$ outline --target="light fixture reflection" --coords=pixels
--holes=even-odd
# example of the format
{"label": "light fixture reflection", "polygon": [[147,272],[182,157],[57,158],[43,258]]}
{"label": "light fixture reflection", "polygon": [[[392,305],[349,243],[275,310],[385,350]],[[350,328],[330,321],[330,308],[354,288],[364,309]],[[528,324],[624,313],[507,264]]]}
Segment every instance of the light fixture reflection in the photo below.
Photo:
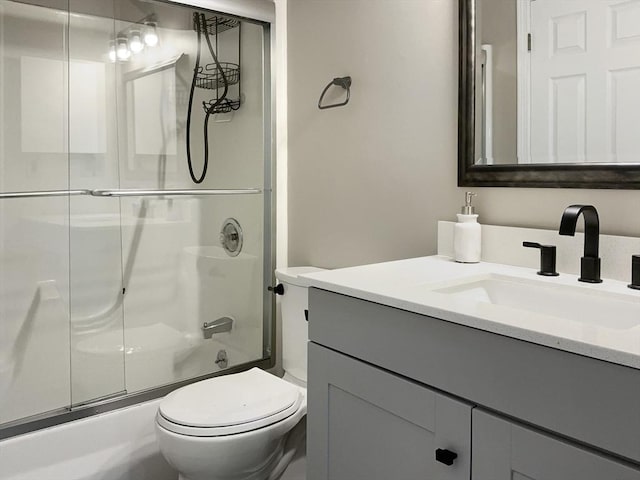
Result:
{"label": "light fixture reflection", "polygon": [[108,54],[109,60],[113,63],[115,63],[117,58],[116,53],[116,47],[115,40],[114,42],[113,40],[109,42],[109,50]]}
{"label": "light fixture reflection", "polygon": [[156,29],[156,22],[147,21],[145,24],[144,42],[147,46],[151,47],[155,47],[158,43],[158,35]]}
{"label": "light fixture reflection", "polygon": [[119,37],[117,40],[117,44],[116,53],[118,60],[125,61],[129,59],[131,55],[131,52],[129,48],[128,41],[126,37]]}
{"label": "light fixture reflection", "polygon": [[140,31],[136,30],[132,30],[129,36],[129,47],[132,53],[136,54],[141,52],[144,48],[144,44],[142,40]]}

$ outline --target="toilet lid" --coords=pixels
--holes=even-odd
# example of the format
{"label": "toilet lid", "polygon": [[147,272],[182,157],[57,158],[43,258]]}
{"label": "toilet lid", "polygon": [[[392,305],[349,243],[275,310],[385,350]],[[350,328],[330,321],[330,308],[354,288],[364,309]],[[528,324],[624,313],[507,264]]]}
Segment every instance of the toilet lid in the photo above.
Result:
{"label": "toilet lid", "polygon": [[258,368],[254,368],[245,372],[217,377],[192,384],[174,391],[165,397],[159,407],[159,414],[172,423],[190,427],[217,428],[248,424],[253,424],[269,417],[284,417],[280,413],[296,410],[300,403],[302,394],[299,388]]}

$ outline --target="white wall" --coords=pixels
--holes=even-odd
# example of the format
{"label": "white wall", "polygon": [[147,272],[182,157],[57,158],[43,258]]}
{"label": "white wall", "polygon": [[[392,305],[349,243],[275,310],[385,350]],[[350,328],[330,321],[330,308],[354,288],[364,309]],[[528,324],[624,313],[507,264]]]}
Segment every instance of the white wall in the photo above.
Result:
{"label": "white wall", "polygon": [[[436,251],[436,219],[453,220],[462,202],[464,189],[476,190],[478,210],[482,223],[557,229],[563,209],[572,203],[593,203],[600,212],[602,233],[632,236],[640,236],[640,194],[634,191],[557,189],[457,188],[457,40],[458,4],[451,0],[298,0],[289,2],[288,16],[289,112],[289,265],[311,264],[330,268],[432,254]],[[345,107],[321,112],[315,107],[321,89],[334,76],[353,76],[352,101]]]}

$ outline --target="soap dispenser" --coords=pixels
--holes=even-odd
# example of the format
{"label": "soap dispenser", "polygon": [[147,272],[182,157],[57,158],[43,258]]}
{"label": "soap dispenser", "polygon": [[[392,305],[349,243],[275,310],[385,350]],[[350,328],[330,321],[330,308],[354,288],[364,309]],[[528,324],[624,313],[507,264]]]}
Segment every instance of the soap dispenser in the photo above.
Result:
{"label": "soap dispenser", "polygon": [[454,233],[454,261],[464,263],[479,263],[481,255],[481,227],[477,220],[478,216],[474,211],[472,204],[472,197],[477,194],[470,192],[465,192],[465,204],[462,208],[460,214],[457,214],[458,223],[455,224]]}

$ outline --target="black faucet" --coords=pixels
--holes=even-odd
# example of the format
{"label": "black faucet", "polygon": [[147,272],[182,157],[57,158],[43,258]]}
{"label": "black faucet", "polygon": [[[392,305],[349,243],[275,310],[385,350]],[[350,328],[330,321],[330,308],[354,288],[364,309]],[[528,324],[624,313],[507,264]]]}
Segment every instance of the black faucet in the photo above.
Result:
{"label": "black faucet", "polygon": [[601,261],[598,255],[599,249],[599,219],[597,211],[595,207],[591,205],[571,205],[564,210],[560,225],[559,234],[562,235],[574,236],[578,217],[583,213],[585,226],[584,237],[584,255],[581,259],[581,268],[579,281],[590,283],[601,283],[600,273]]}

